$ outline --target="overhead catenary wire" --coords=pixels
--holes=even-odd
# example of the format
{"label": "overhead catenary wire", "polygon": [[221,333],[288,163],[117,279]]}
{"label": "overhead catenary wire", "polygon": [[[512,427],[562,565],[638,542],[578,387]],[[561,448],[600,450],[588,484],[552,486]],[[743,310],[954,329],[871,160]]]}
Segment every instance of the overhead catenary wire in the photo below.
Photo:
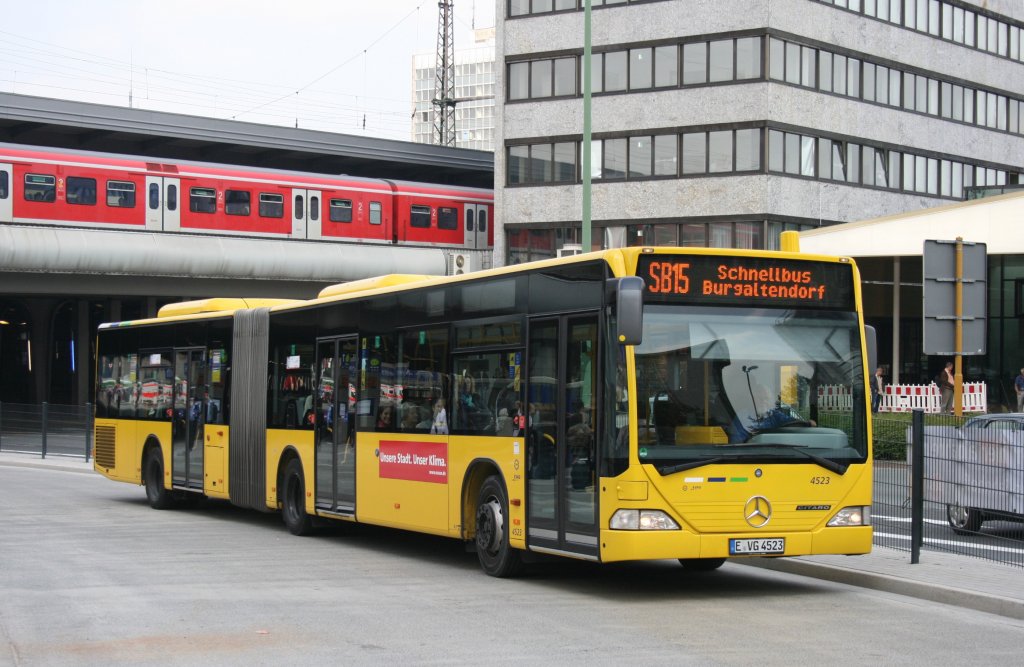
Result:
{"label": "overhead catenary wire", "polygon": [[[249,81],[203,73],[199,74],[175,71],[153,66],[135,52],[130,62],[0,29],[0,88],[22,93],[68,98],[100,98],[99,102],[124,105],[131,93],[134,107],[290,125],[296,122],[296,108],[290,103],[283,106],[277,102],[302,94],[298,120],[302,127],[349,132],[355,127],[356,131],[408,139],[410,98],[370,95],[365,88],[356,94],[339,90],[324,90],[319,84],[359,57],[364,58],[364,70],[368,70],[374,50],[427,4],[424,0],[353,54],[296,88],[290,88],[264,81]],[[295,69],[308,72],[309,67]]]}

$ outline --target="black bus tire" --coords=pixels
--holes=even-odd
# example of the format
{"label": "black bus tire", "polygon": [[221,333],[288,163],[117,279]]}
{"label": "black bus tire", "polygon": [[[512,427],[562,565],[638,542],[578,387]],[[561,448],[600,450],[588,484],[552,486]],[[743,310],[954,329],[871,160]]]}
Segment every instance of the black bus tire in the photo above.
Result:
{"label": "black bus tire", "polygon": [[143,476],[148,502],[153,509],[169,509],[174,505],[172,494],[164,486],[164,467],[161,447],[153,447],[147,452],[143,472]]}
{"label": "black bus tire", "polygon": [[716,570],[724,564],[726,558],[694,558],[692,559],[679,559],[680,564],[688,571],[700,572],[704,572]]}
{"label": "black bus tire", "polygon": [[479,490],[475,523],[475,545],[480,564],[484,572],[491,576],[503,578],[516,576],[522,569],[522,558],[518,550],[510,547],[509,540],[508,497],[503,484],[498,476],[489,476]]}
{"label": "black bus tire", "polygon": [[312,527],[312,519],[305,511],[305,493],[304,476],[301,461],[297,458],[293,458],[286,465],[281,481],[280,489],[282,506],[282,515],[284,523],[292,534],[301,536],[310,534]]}

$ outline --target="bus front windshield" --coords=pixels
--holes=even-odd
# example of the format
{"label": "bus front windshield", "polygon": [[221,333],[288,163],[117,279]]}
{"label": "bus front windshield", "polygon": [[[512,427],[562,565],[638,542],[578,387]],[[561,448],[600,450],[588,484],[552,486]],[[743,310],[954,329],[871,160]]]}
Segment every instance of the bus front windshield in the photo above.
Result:
{"label": "bus front windshield", "polygon": [[733,461],[815,463],[842,474],[851,463],[865,462],[867,453],[861,336],[856,313],[835,311],[646,305],[644,310],[643,343],[635,347],[638,426],[638,455],[641,462],[653,464],[664,474],[713,463]]}

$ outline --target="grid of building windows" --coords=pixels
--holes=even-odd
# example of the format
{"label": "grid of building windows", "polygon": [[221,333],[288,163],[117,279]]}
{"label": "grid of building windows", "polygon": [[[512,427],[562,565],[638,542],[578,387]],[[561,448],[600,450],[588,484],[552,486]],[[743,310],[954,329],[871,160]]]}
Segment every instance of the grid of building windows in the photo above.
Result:
{"label": "grid of building windows", "polygon": [[[843,54],[771,36],[769,40],[767,75],[769,79],[983,127],[1024,135],[1024,100],[1001,92],[963,85],[958,82],[876,63],[862,56]],[[639,47],[592,54],[592,93],[613,93],[693,86],[762,79],[762,37],[755,36],[648,47]],[[513,101],[575,96],[579,94],[579,55],[508,62],[508,101]]]}
{"label": "grid of building windows", "polygon": [[[653,46],[644,46],[593,53],[591,64],[591,92],[596,94],[696,86],[762,79],[762,36],[751,36]],[[580,94],[578,71],[581,56],[573,55],[508,62],[507,101],[572,96]]]}
{"label": "grid of building windows", "polygon": [[[495,86],[493,30],[477,30],[477,46],[466,49],[457,50],[455,54],[455,96],[458,101],[455,110],[455,147],[490,151],[494,149],[495,103],[494,96]],[[433,103],[437,73],[434,54],[420,54],[413,57],[413,87],[412,140],[418,143],[436,143],[434,123],[437,106]]]}
{"label": "grid of building windows", "polygon": [[995,15],[975,11],[941,0],[815,0],[820,2],[859,13],[959,44],[1011,59],[1024,62],[1024,25]]}
{"label": "grid of building windows", "polygon": [[[507,8],[507,16],[511,18],[536,14],[547,14],[555,12],[572,11],[583,9],[585,0],[506,0]],[[657,0],[591,0],[591,7],[596,8],[608,6],[622,5],[639,2],[652,2]]]}
{"label": "grid of building windows", "polygon": [[[790,131],[769,128],[767,134],[767,169],[762,168],[761,147],[764,135],[764,127],[744,127],[735,129],[688,129],[678,133],[603,138],[592,141],[591,177],[597,181],[642,180],[657,178],[678,178],[736,173],[774,173],[841,182],[855,186],[880,188],[963,200],[964,188],[978,185],[997,186],[1022,182],[1019,169],[974,162],[960,157],[922,153],[861,140],[823,136],[818,133]],[[530,185],[580,182],[580,141],[528,143],[509,146],[507,153],[507,185]]]}
{"label": "grid of building windows", "polygon": [[1024,124],[1020,120],[1024,114],[1024,100],[1001,93],[963,85],[937,77],[929,76],[870,62],[866,59],[841,54],[773,37],[769,41],[769,62],[768,75],[770,79],[886,105],[997,130],[1024,135]]}
{"label": "grid of building windows", "polygon": [[[640,246],[726,247],[752,249],[778,249],[779,236],[782,231],[803,231],[820,225],[768,218],[745,217],[733,220],[696,221],[664,220],[597,228],[597,233],[606,237],[609,247]],[[557,257],[559,249],[580,244],[580,227],[562,226],[538,228],[518,226],[506,228],[509,265]]]}

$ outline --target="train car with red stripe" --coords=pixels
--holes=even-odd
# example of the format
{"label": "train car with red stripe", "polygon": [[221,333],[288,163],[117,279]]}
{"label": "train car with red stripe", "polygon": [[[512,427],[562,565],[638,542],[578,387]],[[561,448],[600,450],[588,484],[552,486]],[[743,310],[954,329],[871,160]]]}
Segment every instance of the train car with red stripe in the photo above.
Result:
{"label": "train car with red stripe", "polygon": [[493,248],[493,192],[485,189],[161,159],[0,143],[0,223],[257,237],[481,249]]}

